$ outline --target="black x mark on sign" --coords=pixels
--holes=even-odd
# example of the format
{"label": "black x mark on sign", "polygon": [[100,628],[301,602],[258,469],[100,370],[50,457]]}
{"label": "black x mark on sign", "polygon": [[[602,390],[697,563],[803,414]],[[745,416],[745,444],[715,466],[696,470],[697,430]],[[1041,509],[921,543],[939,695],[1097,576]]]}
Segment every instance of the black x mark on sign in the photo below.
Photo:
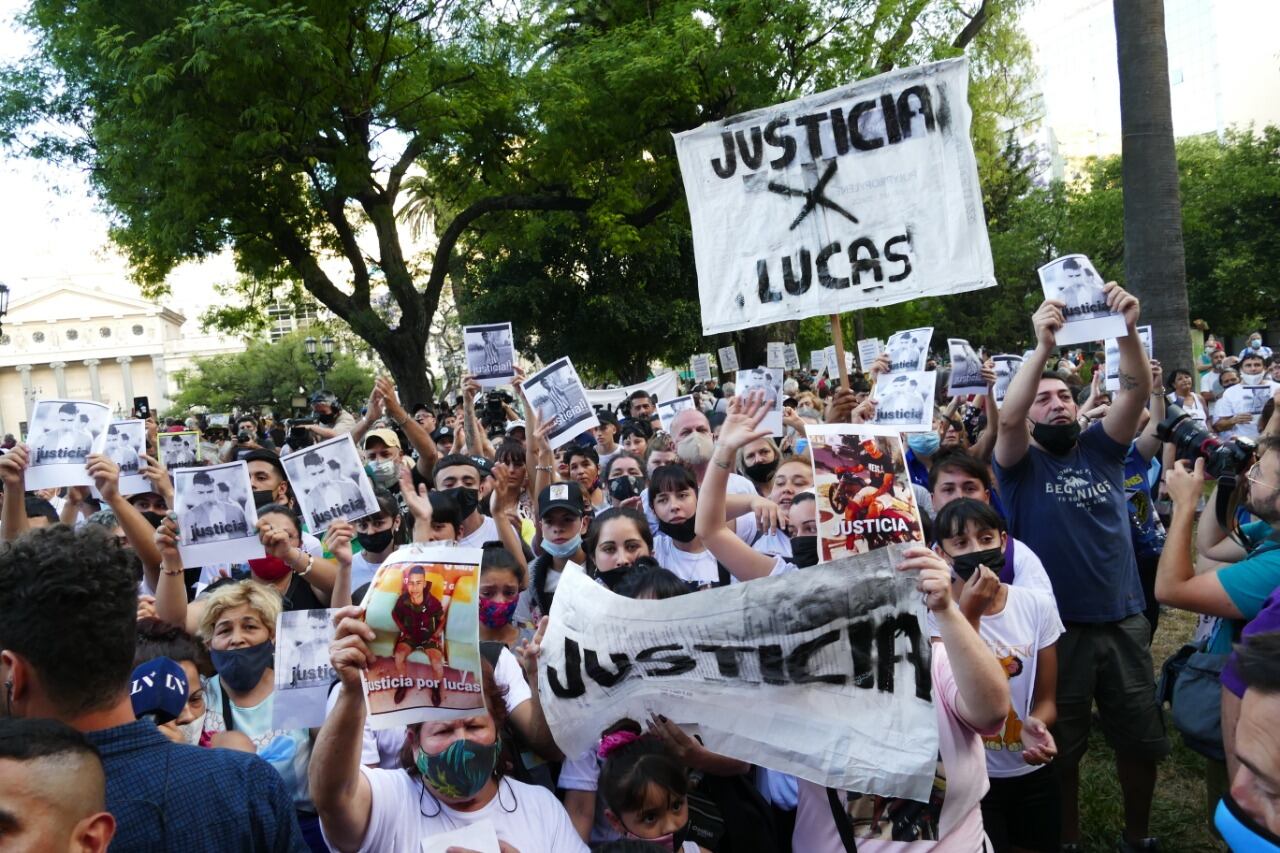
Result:
{"label": "black x mark on sign", "polygon": [[819,205],[842,215],[855,224],[859,221],[855,216],[825,195],[825,188],[837,170],[837,160],[829,160],[825,171],[811,190],[791,188],[771,181],[767,186],[768,190],[784,196],[803,197],[805,202],[800,212],[788,227],[792,231],[802,221]]}

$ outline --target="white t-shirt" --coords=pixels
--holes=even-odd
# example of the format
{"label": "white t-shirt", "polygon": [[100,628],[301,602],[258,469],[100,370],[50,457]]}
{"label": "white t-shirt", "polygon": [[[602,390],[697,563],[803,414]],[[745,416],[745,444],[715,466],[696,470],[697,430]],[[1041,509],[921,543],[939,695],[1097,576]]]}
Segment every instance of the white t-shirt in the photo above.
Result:
{"label": "white t-shirt", "polygon": [[1193,393],[1187,403],[1182,402],[1175,393],[1171,393],[1166,396],[1167,403],[1181,407],[1191,418],[1201,424],[1205,426],[1210,411],[1198,395]]}
{"label": "white t-shirt", "polygon": [[[699,553],[685,552],[676,547],[676,543],[667,534],[657,533],[654,537],[654,559],[664,568],[678,576],[681,580],[706,585],[717,584],[720,579],[718,563],[714,555],[706,549]],[[754,517],[749,513],[734,520],[737,535],[745,541],[751,541],[744,535],[754,528]],[[731,577],[731,582],[737,581]]]}
{"label": "white t-shirt", "polygon": [[424,837],[453,830],[482,821],[489,821],[494,825],[498,838],[524,853],[588,853],[588,849],[578,836],[568,814],[553,794],[544,788],[509,779],[500,780],[498,794],[481,809],[462,813],[433,799],[420,782],[402,770],[373,769],[362,766],[360,770],[368,780],[372,791],[372,804],[368,827],[360,849],[361,853],[418,853]]}
{"label": "white t-shirt", "polygon": [[[351,578],[351,591],[354,592],[372,581],[381,563],[374,564],[369,561],[365,552],[361,551],[352,555]],[[358,605],[360,601],[354,601]]]}
{"label": "white t-shirt", "polygon": [[1218,420],[1240,414],[1252,414],[1252,421],[1221,432],[1223,438],[1245,437],[1257,439],[1261,412],[1280,384],[1265,379],[1260,383],[1251,387],[1242,382],[1226,390],[1215,406],[1214,419]]}
{"label": "white t-shirt", "polygon": [[793,554],[789,537],[779,528],[771,533],[761,534],[753,513],[748,513],[737,519],[736,530],[745,542],[751,545],[754,550],[769,556],[779,556],[790,560]]}
{"label": "white t-shirt", "polygon": [[1046,594],[1051,602],[1056,603],[1051,582],[1041,561],[1031,548],[1021,541],[1009,535],[1008,542],[1014,549],[1013,559],[1014,575],[1011,585]]}
{"label": "white t-shirt", "polygon": [[482,547],[487,541],[498,541],[499,537],[496,524],[490,516],[483,516],[483,520],[480,526],[471,534],[461,537],[456,544],[461,547]]}
{"label": "white t-shirt", "polygon": [[571,760],[567,758],[562,766],[558,781],[559,788],[566,791],[588,792],[595,794],[594,820],[589,835],[589,842],[594,845],[620,838],[621,834],[612,828],[605,815],[606,808],[602,798],[598,794],[598,783],[602,762],[597,753],[598,743]]}
{"label": "white t-shirt", "polygon": [[[1220,374],[1215,371],[1211,370],[1201,377],[1199,387],[1201,394],[1208,393],[1213,393],[1216,397],[1220,397],[1223,392],[1220,382]],[[1207,413],[1210,417],[1214,416],[1216,404],[1216,401],[1206,401],[1206,407]]]}
{"label": "white t-shirt", "polygon": [[[759,496],[755,486],[747,477],[729,472],[726,494],[745,494],[753,496]],[[652,533],[655,537],[659,533],[658,519],[650,504],[648,487],[641,494],[641,502]]]}

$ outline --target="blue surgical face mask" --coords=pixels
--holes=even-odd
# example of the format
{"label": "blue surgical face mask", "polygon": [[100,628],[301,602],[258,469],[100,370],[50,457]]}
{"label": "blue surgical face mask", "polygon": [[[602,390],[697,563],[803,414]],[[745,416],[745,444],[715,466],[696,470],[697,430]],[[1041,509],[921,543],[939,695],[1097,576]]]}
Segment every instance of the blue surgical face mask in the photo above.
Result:
{"label": "blue surgical face mask", "polygon": [[938,450],[940,445],[940,436],[935,432],[927,432],[925,433],[912,433],[908,435],[907,442],[910,449],[917,455],[930,456]]}
{"label": "blue surgical face mask", "polygon": [[1257,851],[1264,853],[1280,851],[1280,838],[1258,823],[1241,808],[1228,792],[1219,803],[1214,816],[1214,822],[1222,838],[1233,851]]}
{"label": "blue surgical face mask", "polygon": [[544,538],[541,544],[542,549],[553,557],[562,558],[566,558],[575,554],[581,546],[582,538],[581,534],[577,534],[572,538],[564,543],[559,545]]}
{"label": "blue surgical face mask", "polygon": [[806,438],[798,438],[794,444],[794,451],[797,455],[806,453],[809,447],[809,440]]}

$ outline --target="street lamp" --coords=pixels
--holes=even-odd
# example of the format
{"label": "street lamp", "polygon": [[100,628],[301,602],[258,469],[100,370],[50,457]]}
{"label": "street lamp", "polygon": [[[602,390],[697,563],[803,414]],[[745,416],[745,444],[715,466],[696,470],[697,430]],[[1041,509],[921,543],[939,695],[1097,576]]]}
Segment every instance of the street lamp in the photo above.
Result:
{"label": "street lamp", "polygon": [[327,373],[333,367],[334,361],[335,341],[328,334],[318,343],[321,352],[317,352],[317,340],[309,335],[304,341],[304,350],[313,368],[317,372],[320,390],[325,390],[325,378]]}
{"label": "street lamp", "polygon": [[10,293],[9,288],[6,284],[0,283],[0,322],[2,322],[3,318],[7,313],[9,305],[9,299]]}

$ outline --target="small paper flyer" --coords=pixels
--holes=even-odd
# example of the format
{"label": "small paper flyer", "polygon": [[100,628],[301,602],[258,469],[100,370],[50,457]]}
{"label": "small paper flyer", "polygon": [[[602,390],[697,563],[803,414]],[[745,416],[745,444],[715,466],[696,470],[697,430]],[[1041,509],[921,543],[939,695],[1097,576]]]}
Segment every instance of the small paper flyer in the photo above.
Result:
{"label": "small paper flyer", "polygon": [[485,713],[479,644],[478,583],[482,549],[417,543],[396,550],[379,567],[362,604],[364,621],[375,631],[376,639],[369,645],[376,659],[363,675],[370,727],[377,729],[401,727],[426,720],[443,720]]}
{"label": "small paper flyer", "polygon": [[982,377],[982,361],[967,340],[951,338],[948,342],[951,365],[948,393],[953,397],[973,395],[983,395],[987,392],[986,384]]}
{"label": "small paper flyer", "polygon": [[656,410],[662,429],[668,433],[672,431],[672,422],[675,416],[679,411],[696,408],[693,395],[684,395],[658,404]]}
{"label": "small paper flyer", "polygon": [[157,437],[158,452],[162,466],[169,471],[197,466],[202,461],[201,444],[201,434],[197,431],[182,431],[180,432],[160,432]]}
{"label": "small paper flyer", "polygon": [[1145,349],[1148,359],[1154,358],[1153,349],[1153,344],[1152,327],[1149,325],[1137,326],[1137,331],[1140,339]]}
{"label": "small paper flyer", "polygon": [[540,422],[555,424],[548,438],[551,448],[555,449],[570,441],[579,434],[599,425],[594,409],[588,402],[584,388],[577,373],[568,357],[562,357],[526,379],[523,385],[526,397],[537,411]]}
{"label": "small paper flyer", "polygon": [[511,322],[463,327],[463,334],[468,373],[483,387],[494,387],[509,384],[514,377],[515,358]]}
{"label": "small paper flyer", "polygon": [[779,436],[783,434],[782,412],[783,408],[783,369],[760,367],[752,370],[739,370],[736,375],[735,390],[736,396],[743,397],[753,391],[762,391],[770,411],[760,423],[760,428],[770,430],[772,435]]}
{"label": "small paper flyer", "polygon": [[67,486],[90,486],[93,482],[86,469],[87,455],[103,452],[111,412],[107,405],[93,401],[58,399],[44,399],[34,404],[26,441],[29,451],[29,466],[25,474],[25,487],[30,491]]}
{"label": "small paper flyer", "polygon": [[1123,315],[1111,311],[1106,300],[1105,283],[1088,258],[1081,254],[1071,254],[1056,259],[1039,268],[1038,272],[1045,298],[1064,302],[1063,314],[1066,324],[1056,333],[1056,343],[1061,346],[1127,336],[1127,330]]}
{"label": "small paper flyer", "polygon": [[257,534],[257,514],[246,462],[238,461],[204,468],[185,468],[174,471],[175,509],[179,517],[180,536],[179,551],[186,566],[204,566],[212,564],[241,562],[265,556],[265,550]]}
{"label": "small paper flyer", "polygon": [[792,343],[786,343],[784,351],[784,369],[789,370],[798,370],[801,364],[796,344]]}
{"label": "small paper flyer", "polygon": [[318,536],[337,520],[355,521],[379,511],[373,487],[350,435],[344,434],[295,451],[281,458],[309,531]]}
{"label": "small paper flyer", "polygon": [[870,370],[870,367],[884,350],[884,344],[878,338],[864,339],[857,342],[857,356],[860,367],[865,372]]}
{"label": "small paper flyer", "polygon": [[901,438],[895,429],[863,424],[830,424],[807,427],[813,461],[815,490],[817,495],[820,561],[824,562],[855,554],[863,554],[895,545],[898,551],[912,544],[925,544],[923,526],[907,470]]}
{"label": "small paper flyer", "polygon": [[1108,338],[1104,344],[1104,363],[1105,367],[1104,376],[1104,389],[1111,392],[1120,391],[1119,371],[1120,367],[1120,356],[1118,338]]}
{"label": "small paper flyer", "polygon": [[135,419],[112,421],[107,428],[104,452],[119,468],[119,490],[122,495],[132,495],[151,491],[152,487],[147,479],[141,473],[148,465],[142,457],[146,454],[146,421]]}
{"label": "small paper flyer", "polygon": [[820,373],[824,371],[826,367],[826,358],[824,350],[810,350],[810,370]]}
{"label": "small paper flyer", "polygon": [[933,429],[934,404],[936,371],[913,371],[886,375],[877,382],[872,395],[877,403],[874,423],[878,426],[892,427],[901,432],[927,432]]}
{"label": "small paper flyer", "polygon": [[996,379],[993,390],[996,406],[1001,407],[1007,393],[1010,383],[1024,362],[1023,356],[1012,354],[996,354],[992,358]]}
{"label": "small paper flyer", "polygon": [[278,616],[275,637],[274,678],[275,685],[271,719],[272,729],[289,729],[319,727],[324,723],[329,689],[337,675],[330,663],[329,652],[336,630],[333,620],[334,608],[300,611],[284,611]]}
{"label": "small paper flyer", "polygon": [[718,357],[720,369],[722,373],[735,373],[739,368],[735,346],[727,346],[718,349]]}
{"label": "small paper flyer", "polygon": [[919,372],[925,370],[933,331],[932,326],[896,332],[890,336],[885,348],[889,356],[891,373],[906,372]]}
{"label": "small paper flyer", "polygon": [[766,366],[770,368],[785,369],[785,346],[783,342],[771,341],[766,343]]}
{"label": "small paper flyer", "polygon": [[691,359],[691,372],[693,373],[695,381],[699,383],[704,383],[712,380],[712,372],[709,354],[695,354]]}

